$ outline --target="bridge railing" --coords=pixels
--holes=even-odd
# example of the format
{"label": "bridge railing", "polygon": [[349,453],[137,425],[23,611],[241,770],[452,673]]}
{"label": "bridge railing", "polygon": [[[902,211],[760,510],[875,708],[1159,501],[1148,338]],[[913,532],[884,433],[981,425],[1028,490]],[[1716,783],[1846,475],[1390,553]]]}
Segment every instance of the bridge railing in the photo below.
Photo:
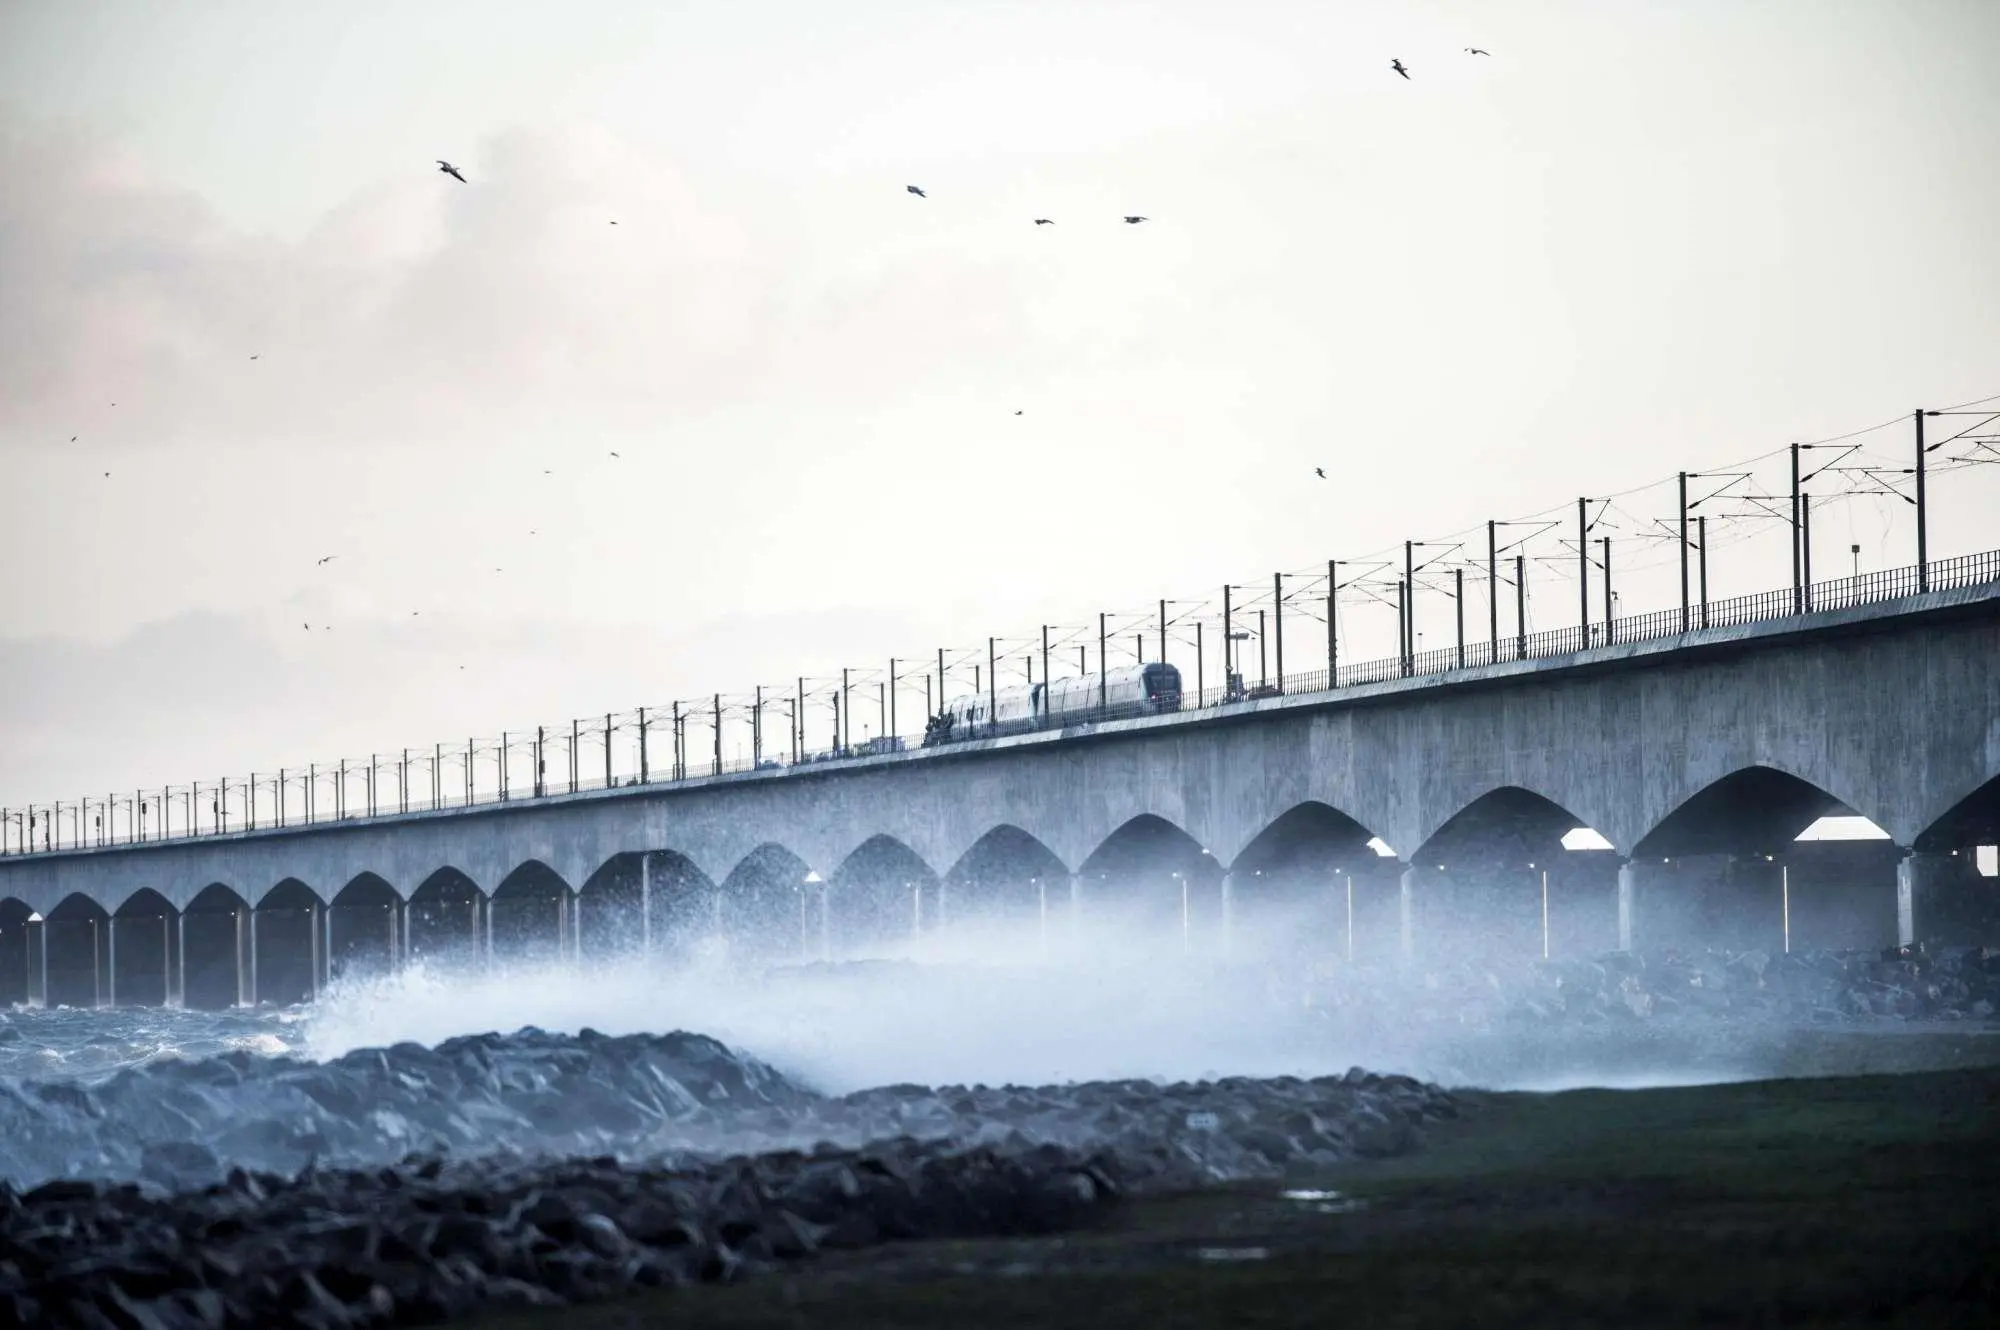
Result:
{"label": "bridge railing", "polygon": [[[1925,593],[2000,583],[2000,549],[1723,599],[1555,629],[1504,635],[1496,642],[1459,642],[1393,657],[1339,664],[1335,672],[1323,668],[1213,686],[1183,694],[1181,712],[1229,709],[1274,696],[1307,696],[1404,678],[1437,678],[1498,663],[1576,656],[1600,648],[1887,602]],[[315,793],[338,772],[338,789],[330,809],[322,797],[284,806],[261,828],[348,824],[397,815],[542,800],[585,791],[672,785],[760,769],[774,770],[918,749],[921,741],[900,739],[817,748],[802,745],[800,757],[699,759],[682,743],[678,766],[668,750],[649,761],[641,744],[642,773],[585,774],[580,762],[574,782],[562,771],[530,779],[529,788],[482,789],[442,775],[444,760],[471,762],[530,753],[530,732],[509,734],[501,742],[411,751],[426,787],[412,789],[413,764],[402,754],[278,775],[278,789],[289,791],[288,779]],[[188,818],[198,829],[162,836],[139,820],[136,836],[85,826],[78,804],[0,810],[0,854],[14,856],[149,843],[179,843],[260,828],[229,825],[220,799],[216,824],[200,829],[201,799],[218,791],[193,787],[161,792],[161,801],[186,799]],[[1064,729],[1136,714],[1117,705],[1000,727],[1005,735]],[[366,770],[365,798],[350,806],[345,791]],[[672,742],[664,715],[653,732],[662,745]],[[624,719],[604,717],[603,743]],[[995,731],[977,730],[952,738],[983,739]],[[64,814],[70,815],[71,834],[62,835]]]}

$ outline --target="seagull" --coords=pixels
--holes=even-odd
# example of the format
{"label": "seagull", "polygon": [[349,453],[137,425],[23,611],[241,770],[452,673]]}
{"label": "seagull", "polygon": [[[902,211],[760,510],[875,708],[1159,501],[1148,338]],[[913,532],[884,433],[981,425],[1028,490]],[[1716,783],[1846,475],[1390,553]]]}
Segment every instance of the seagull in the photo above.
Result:
{"label": "seagull", "polygon": [[1468,53],[1481,56],[1490,56],[1490,52],[1480,48],[1470,48],[1464,48]]}
{"label": "seagull", "polygon": [[906,191],[911,194],[921,198],[927,198],[927,195],[923,189],[915,185],[906,185]]}
{"label": "seagull", "polygon": [[1123,219],[1126,224],[1137,224],[1150,219],[1144,216],[1126,215]]}
{"label": "seagull", "polygon": [[439,158],[437,163],[440,171],[453,177],[463,183],[467,182],[457,167]]}
{"label": "seagull", "polygon": [[1324,469],[1320,467],[1315,467],[1315,475],[1319,478],[1323,480],[1327,478]]}
{"label": "seagull", "polygon": [[1053,219],[1045,218],[1038,218],[1034,220],[1034,224],[1038,226],[1054,224]]}

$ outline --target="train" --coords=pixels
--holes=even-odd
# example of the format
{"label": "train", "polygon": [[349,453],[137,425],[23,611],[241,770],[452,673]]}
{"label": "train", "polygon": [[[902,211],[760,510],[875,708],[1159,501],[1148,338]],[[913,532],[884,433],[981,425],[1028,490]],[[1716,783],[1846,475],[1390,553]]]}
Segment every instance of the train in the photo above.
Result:
{"label": "train", "polygon": [[951,742],[1031,732],[1073,722],[1119,719],[1177,712],[1182,705],[1182,681],[1178,668],[1165,662],[1151,662],[1108,672],[1003,689],[993,694],[969,694],[949,701],[927,724],[923,745],[928,747]]}

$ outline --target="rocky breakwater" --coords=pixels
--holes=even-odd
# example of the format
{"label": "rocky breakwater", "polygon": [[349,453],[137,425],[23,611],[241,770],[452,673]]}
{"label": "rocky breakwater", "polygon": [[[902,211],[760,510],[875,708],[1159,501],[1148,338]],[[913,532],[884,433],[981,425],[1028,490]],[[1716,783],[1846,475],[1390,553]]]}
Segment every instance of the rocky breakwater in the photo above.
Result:
{"label": "rocky breakwater", "polygon": [[[509,1131],[545,1112],[539,1154],[521,1147],[478,1155],[430,1153],[364,1167],[315,1165],[293,1172],[237,1168],[203,1186],[173,1185],[157,1166],[139,1181],[50,1180],[22,1191],[0,1182],[0,1330],[10,1326],[167,1327],[372,1326],[434,1323],[495,1303],[560,1305],[642,1287],[728,1280],[820,1251],[908,1239],[1040,1232],[1084,1222],[1115,1198],[1413,1149],[1425,1124],[1457,1114],[1449,1093],[1402,1076],[1242,1079],[1169,1085],[1132,1081],[1044,1087],[890,1087],[823,1097],[700,1036],[574,1041],[527,1031],[506,1039],[566,1056],[572,1047],[590,1052],[574,1070],[577,1103],[561,1109],[533,1077],[509,1115],[462,1102],[449,1111],[412,1091],[397,1112],[427,1124],[444,1149],[457,1143],[458,1121],[491,1117]],[[436,1066],[491,1061],[490,1043],[459,1040],[433,1051],[388,1049],[377,1055],[394,1082],[406,1064],[432,1067],[431,1090],[447,1085]],[[587,1133],[608,1138],[624,1092],[651,1077],[651,1116],[629,1108],[617,1151],[559,1158],[546,1149]],[[176,1166],[196,1171],[221,1164],[189,1148]],[[341,1104],[367,1121],[367,1104]]]}
{"label": "rocky breakwater", "polygon": [[754,1109],[797,1110],[820,1098],[767,1066],[700,1035],[681,1033],[610,1038],[588,1031],[577,1037],[526,1030],[452,1039],[432,1049],[412,1043],[356,1051],[325,1063],[239,1052],[197,1061],[169,1061],[128,1069],[103,1080],[0,1080],[0,1176],[23,1186],[60,1176],[152,1181],[171,1188],[213,1182],[232,1164],[289,1174],[314,1164],[385,1165],[409,1154],[515,1152],[585,1156],[618,1151],[634,1140],[664,1132],[699,1135],[704,1124]]}
{"label": "rocky breakwater", "polygon": [[1531,980],[1510,996],[1502,1015],[1514,1019],[1600,1023],[1633,1020],[1667,1022],[1723,1019],[1842,1025],[1882,1019],[1947,1022],[1992,1020],[2000,1009],[2000,949],[1908,947],[1874,951],[1820,951],[1771,954],[1767,951],[1670,953],[1650,957],[1622,952],[1585,960],[1543,962],[1535,967]]}
{"label": "rocky breakwater", "polygon": [[1421,963],[1407,970],[1335,969],[1280,984],[1287,996],[1331,1026],[1352,1033],[1378,1025],[1406,1029],[1490,1028],[1517,1023],[1551,1026],[1770,1024],[1852,1025],[1887,1019],[1924,1022],[1990,1022],[2000,1017],[2000,948],[1925,948],[1920,946],[1879,950],[1610,952],[1587,956],[1513,960],[1484,959]]}

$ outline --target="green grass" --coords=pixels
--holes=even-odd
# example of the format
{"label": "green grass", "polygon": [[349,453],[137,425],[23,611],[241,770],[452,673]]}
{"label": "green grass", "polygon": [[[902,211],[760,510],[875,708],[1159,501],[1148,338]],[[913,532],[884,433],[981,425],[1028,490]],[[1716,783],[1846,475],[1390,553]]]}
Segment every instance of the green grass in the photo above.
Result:
{"label": "green grass", "polygon": [[[636,1330],[658,1327],[1107,1327],[1533,1326],[1738,1324],[1835,1325],[1986,1325],[2000,1322],[2000,1070],[1988,1069],[1671,1089],[1469,1096],[1467,1114],[1411,1157],[1348,1167],[1306,1180],[1365,1202],[1359,1211],[1329,1214],[1280,1198],[1269,1184],[1123,1204],[1094,1229],[1053,1240],[908,1244],[824,1259],[736,1287],[687,1290],[553,1313],[496,1315],[489,1326]],[[1202,1246],[1265,1246],[1268,1259],[1216,1265],[1195,1255]]]}

